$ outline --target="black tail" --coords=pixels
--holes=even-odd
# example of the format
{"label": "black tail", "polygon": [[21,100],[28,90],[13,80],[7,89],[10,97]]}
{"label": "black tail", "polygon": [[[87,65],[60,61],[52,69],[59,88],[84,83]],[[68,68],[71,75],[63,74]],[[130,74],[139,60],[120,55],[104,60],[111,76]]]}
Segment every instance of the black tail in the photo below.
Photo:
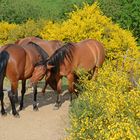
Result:
{"label": "black tail", "polygon": [[8,52],[4,51],[3,50],[0,54],[0,100],[2,96],[1,97],[3,90],[3,84],[4,78],[6,74],[6,69],[9,57],[9,56]]}

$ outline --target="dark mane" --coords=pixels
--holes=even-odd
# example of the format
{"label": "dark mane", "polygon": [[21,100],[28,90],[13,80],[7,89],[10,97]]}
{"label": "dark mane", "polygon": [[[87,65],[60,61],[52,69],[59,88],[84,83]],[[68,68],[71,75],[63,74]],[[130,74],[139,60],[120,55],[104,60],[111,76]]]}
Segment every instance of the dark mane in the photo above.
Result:
{"label": "dark mane", "polygon": [[[40,47],[40,46],[33,42],[31,42],[27,43],[32,46],[30,47],[34,47],[41,56],[43,62],[44,61],[50,56],[46,53],[48,52],[44,52],[46,51]],[[27,44],[26,46],[28,46]]]}
{"label": "dark mane", "polygon": [[73,57],[73,53],[74,45],[72,43],[68,43],[64,45],[60,48],[58,49],[54,52],[54,53],[50,58],[48,61],[48,65],[49,64],[54,66],[54,68],[52,68],[52,72],[56,74],[60,69],[60,64],[64,63],[64,58],[65,58],[70,62],[71,62]]}

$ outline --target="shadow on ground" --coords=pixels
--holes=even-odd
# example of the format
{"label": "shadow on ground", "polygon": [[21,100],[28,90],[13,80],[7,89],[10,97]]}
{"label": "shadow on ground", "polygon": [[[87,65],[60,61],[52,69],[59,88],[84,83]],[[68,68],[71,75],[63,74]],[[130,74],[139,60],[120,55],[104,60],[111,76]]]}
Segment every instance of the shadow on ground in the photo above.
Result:
{"label": "shadow on ground", "polygon": [[[40,87],[38,87],[38,91],[37,98],[38,107],[40,108],[44,106],[50,105],[51,104],[55,104],[56,102],[57,97],[57,93],[50,88],[48,87],[46,90],[45,94],[43,95],[41,91],[42,88]],[[34,98],[33,92],[31,88],[28,88],[25,94],[24,99],[24,108],[22,109],[26,109],[28,106],[33,105],[33,96]],[[63,87],[63,91],[61,95],[61,106],[67,99],[68,101],[70,96],[68,91],[67,89],[66,91],[67,86],[65,87],[64,85]],[[4,101],[4,103],[6,99],[6,111],[9,112],[11,111],[11,104],[10,104],[8,96],[5,97]],[[19,97],[19,101],[20,103],[21,96],[20,89],[18,92]],[[19,103],[17,103],[16,106],[17,108],[19,105]],[[5,92],[7,92],[6,90]],[[6,93],[4,94],[6,95]]]}

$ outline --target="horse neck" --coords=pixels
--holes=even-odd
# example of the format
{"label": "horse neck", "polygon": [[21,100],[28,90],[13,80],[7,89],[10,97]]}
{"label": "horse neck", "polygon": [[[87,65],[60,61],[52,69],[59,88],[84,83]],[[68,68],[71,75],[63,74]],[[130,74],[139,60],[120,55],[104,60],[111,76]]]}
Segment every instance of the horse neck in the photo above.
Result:
{"label": "horse neck", "polygon": [[[76,46],[71,46],[74,47],[67,51],[66,49],[66,54],[62,54],[65,56],[62,56],[61,52],[59,52],[59,50],[58,51],[55,55],[57,55],[57,57],[52,55],[53,56],[49,59],[48,64],[54,65],[54,68],[52,68],[52,73],[54,73],[56,75],[62,76],[66,76],[71,70],[73,58],[73,50],[75,47]],[[60,53],[60,57],[59,54],[59,53]]]}
{"label": "horse neck", "polygon": [[49,56],[51,56],[53,52],[52,53],[51,47],[45,42],[47,41],[34,41],[34,43],[35,43],[41,47]]}
{"label": "horse neck", "polygon": [[57,49],[61,48],[61,45],[57,43],[55,44],[54,44],[51,46],[49,46],[50,50],[49,49],[50,53],[50,57]]}
{"label": "horse neck", "polygon": [[43,41],[36,41],[35,43],[37,44],[48,53],[49,56],[51,56],[57,49],[61,47],[61,46],[58,41],[56,42],[51,41],[47,41],[41,40]]}
{"label": "horse neck", "polygon": [[34,43],[30,43],[32,44],[26,47],[30,47],[34,49],[36,50],[34,51],[38,51],[37,52],[41,57],[43,61],[47,59],[49,56],[47,52],[41,47],[37,44]]}

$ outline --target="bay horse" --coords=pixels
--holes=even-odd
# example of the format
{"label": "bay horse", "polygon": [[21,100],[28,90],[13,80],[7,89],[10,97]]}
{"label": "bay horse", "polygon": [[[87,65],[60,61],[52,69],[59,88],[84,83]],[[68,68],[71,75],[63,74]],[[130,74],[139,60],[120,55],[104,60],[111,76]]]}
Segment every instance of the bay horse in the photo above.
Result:
{"label": "bay horse", "polygon": [[[63,43],[61,41],[57,40],[48,40],[50,41],[43,40],[37,37],[27,37],[16,41],[15,44],[16,44],[23,47],[23,48],[27,46],[25,45],[28,45],[28,43],[32,42],[36,44],[42,48],[46,53],[47,51],[48,56],[50,57],[57,49],[61,47]],[[24,95],[26,91],[26,80],[22,80],[22,86],[21,95],[22,93],[20,105],[20,110],[22,110],[23,106]],[[51,80],[49,81],[45,81],[45,85],[43,89],[42,90],[43,95],[45,92],[45,90],[48,84],[50,85],[53,90],[54,88],[54,87]],[[36,97],[37,95],[37,84],[33,84],[35,85],[33,87],[35,92],[34,93],[34,99],[38,98]],[[37,107],[36,108],[37,110]]]}
{"label": "bay horse", "polygon": [[[3,81],[5,76],[7,76],[11,83],[11,92],[8,93],[11,102],[12,108],[12,112],[14,116],[18,116],[19,115],[15,108],[15,102],[17,99],[17,90],[18,80],[22,80],[22,89],[21,91],[22,95],[20,103],[20,109],[21,111],[23,107],[23,103],[24,95],[26,91],[26,79],[30,78],[32,75],[32,71],[33,73],[34,66],[37,62],[42,60],[46,58],[52,54],[56,49],[61,47],[62,43],[62,42],[57,40],[45,41],[35,37],[29,37],[19,40],[14,44],[12,44],[6,45],[0,48],[0,93],[1,107],[2,107],[1,111],[2,115],[6,115],[6,113],[3,104],[3,95],[4,97],[3,90]],[[33,108],[34,110],[38,110],[37,103],[36,104],[37,98],[36,99],[37,91],[37,86],[35,83],[33,92],[34,94],[34,101]],[[38,55],[34,57],[34,54]],[[41,45],[43,46],[38,46]],[[15,68],[15,73],[14,71]],[[21,52],[21,56],[20,54]],[[15,76],[15,80],[14,78]]]}
{"label": "bay horse", "polygon": [[16,41],[15,44],[22,46],[24,46],[28,44],[30,42],[32,42],[38,45],[44,49],[49,55],[50,57],[54,52],[54,51],[61,47],[63,44],[61,41],[57,40],[46,40],[48,41],[39,38],[37,37],[27,37]]}
{"label": "bay horse", "polygon": [[[105,59],[105,51],[102,43],[92,39],[87,39],[77,43],[67,43],[57,50],[55,52],[48,60],[43,62],[41,61],[38,63],[37,63],[31,78],[30,80],[32,84],[37,82],[43,78],[46,73],[47,77],[46,75],[46,82],[48,79],[55,78],[56,82],[55,83],[55,87],[58,92],[57,97],[56,106],[59,107],[60,101],[61,86],[61,78],[64,76],[66,76],[68,81],[68,89],[70,93],[74,92],[75,88],[74,83],[76,83],[78,78],[76,74],[75,73],[75,69],[80,68],[84,69],[87,71],[93,71],[92,76],[93,80],[96,77],[98,69],[103,63]],[[72,100],[72,94],[70,94],[70,100]]]}
{"label": "bay horse", "polygon": [[[1,48],[0,59],[0,91],[1,109],[1,113],[2,115],[6,115],[6,113],[4,108],[3,97],[4,99],[3,87],[3,83],[5,76],[10,80],[11,86],[11,91],[8,92],[8,95],[11,103],[12,109],[12,114],[17,117],[19,115],[15,107],[15,104],[17,95],[18,81],[20,80],[24,81],[22,83],[22,93],[24,93],[25,92],[23,86],[25,83],[26,79],[30,78],[34,69],[34,66],[36,63],[46,59],[49,57],[48,55],[41,47],[34,43],[31,42],[29,43],[23,47],[21,47],[15,44],[8,44]],[[34,98],[34,106],[33,104],[34,109],[37,109],[36,98]],[[24,107],[23,106],[23,104],[21,100],[20,108]],[[36,92],[37,91],[34,91],[34,95]]]}

